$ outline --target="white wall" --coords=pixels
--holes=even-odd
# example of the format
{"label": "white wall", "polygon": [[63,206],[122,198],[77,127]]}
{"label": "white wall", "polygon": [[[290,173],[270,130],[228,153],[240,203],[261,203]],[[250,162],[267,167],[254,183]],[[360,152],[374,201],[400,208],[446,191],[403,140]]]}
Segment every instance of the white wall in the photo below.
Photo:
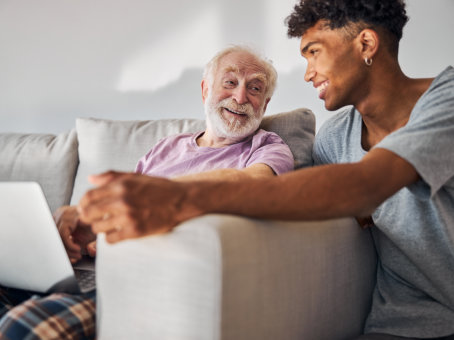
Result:
{"label": "white wall", "polygon": [[[303,106],[311,108],[316,114],[318,127],[329,116],[312,87],[303,81],[305,63],[299,55],[299,43],[297,39],[287,39],[284,19],[291,11],[296,0],[114,0],[0,0],[0,132],[45,132],[58,133],[72,128],[76,117],[88,116],[115,119],[203,118],[203,108],[200,95],[200,82],[203,65],[219,49],[231,43],[249,43],[273,60],[279,73],[278,88],[268,108],[268,114]],[[454,65],[454,21],[454,0],[407,0],[410,19],[402,40],[400,58],[404,71],[414,77],[434,76],[449,64]]]}

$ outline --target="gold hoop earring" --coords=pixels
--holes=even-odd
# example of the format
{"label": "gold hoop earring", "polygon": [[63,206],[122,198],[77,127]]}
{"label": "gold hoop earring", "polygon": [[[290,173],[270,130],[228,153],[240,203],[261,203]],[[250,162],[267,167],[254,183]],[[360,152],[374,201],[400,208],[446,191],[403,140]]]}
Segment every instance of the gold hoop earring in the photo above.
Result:
{"label": "gold hoop earring", "polygon": [[364,60],[364,61],[367,66],[371,66],[373,62],[372,58],[365,57]]}

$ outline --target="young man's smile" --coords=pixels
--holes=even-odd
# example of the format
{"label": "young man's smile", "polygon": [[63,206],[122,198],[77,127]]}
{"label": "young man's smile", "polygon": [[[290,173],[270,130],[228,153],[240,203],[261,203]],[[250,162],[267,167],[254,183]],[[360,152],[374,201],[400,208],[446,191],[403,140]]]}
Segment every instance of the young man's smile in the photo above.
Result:
{"label": "young man's smile", "polygon": [[316,88],[320,99],[324,100],[326,92],[327,89],[329,85],[329,81],[327,80],[320,83],[315,84],[314,82],[314,87]]}

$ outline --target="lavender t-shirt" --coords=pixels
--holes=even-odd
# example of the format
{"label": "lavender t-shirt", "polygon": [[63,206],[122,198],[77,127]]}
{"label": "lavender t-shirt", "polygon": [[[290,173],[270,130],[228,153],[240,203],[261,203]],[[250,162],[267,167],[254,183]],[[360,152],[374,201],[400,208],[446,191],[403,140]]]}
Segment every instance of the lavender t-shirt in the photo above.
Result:
{"label": "lavender t-shirt", "polygon": [[230,168],[241,169],[257,163],[264,163],[271,167],[277,175],[290,171],[294,168],[294,158],[289,148],[277,134],[259,129],[255,134],[240,142],[222,148],[201,147],[197,145],[196,140],[203,132],[195,133],[184,133],[162,139],[144,156],[139,160],[135,172],[160,177],[172,177],[219,169]]}

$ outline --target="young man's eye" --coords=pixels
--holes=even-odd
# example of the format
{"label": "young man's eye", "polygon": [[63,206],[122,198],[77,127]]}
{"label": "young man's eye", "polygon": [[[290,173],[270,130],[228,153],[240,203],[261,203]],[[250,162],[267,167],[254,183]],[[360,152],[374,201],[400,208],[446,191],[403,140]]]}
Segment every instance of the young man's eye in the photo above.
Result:
{"label": "young man's eye", "polygon": [[316,49],[312,49],[308,52],[312,55],[314,55],[319,51]]}

